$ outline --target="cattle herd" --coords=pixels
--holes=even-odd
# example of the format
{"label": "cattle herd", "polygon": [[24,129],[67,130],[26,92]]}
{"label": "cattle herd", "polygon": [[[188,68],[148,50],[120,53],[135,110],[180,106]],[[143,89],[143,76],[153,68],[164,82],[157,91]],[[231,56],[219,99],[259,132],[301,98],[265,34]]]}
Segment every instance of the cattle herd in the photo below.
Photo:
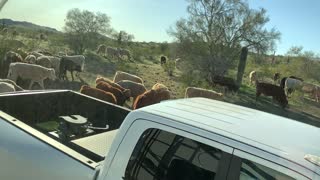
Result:
{"label": "cattle herd", "polygon": [[[44,89],[44,80],[49,79],[54,80],[58,78],[62,80],[67,80],[66,72],[70,71],[72,79],[74,81],[73,73],[74,71],[81,72],[84,70],[85,58],[83,55],[76,55],[70,56],[64,55],[60,56],[54,56],[47,52],[37,52],[21,53],[19,54],[12,51],[6,53],[4,58],[1,62],[1,71],[0,75],[3,77],[6,76],[9,81],[2,81],[0,92],[5,92],[9,91],[8,88],[12,85],[12,81],[16,83],[18,78],[25,80],[30,80],[29,89],[32,89],[32,85],[36,82]],[[22,54],[26,57],[23,58],[20,54]]]}
{"label": "cattle herd", "polygon": [[[1,64],[1,68],[0,75],[8,77],[5,79],[0,79],[0,92],[24,91],[17,83],[18,78],[30,80],[29,89],[32,89],[33,84],[37,83],[44,89],[44,80],[47,79],[56,80],[54,79],[68,80],[66,74],[69,70],[73,81],[74,79],[73,72],[76,71],[78,73],[84,71],[85,59],[84,55],[76,55],[70,56],[60,53],[55,56],[47,52],[38,51],[18,53],[10,51],[5,54],[4,59]],[[145,86],[142,78],[126,72],[117,71],[114,76],[113,80],[104,77],[98,76],[95,82],[95,87],[91,87],[87,85],[83,85],[80,90],[80,93],[121,106],[125,105],[128,100],[132,98],[132,102],[131,108],[136,109],[160,102],[171,98],[171,93],[165,85],[156,83],[149,91]],[[295,76],[281,77],[280,73],[275,73],[273,78],[274,83],[267,83],[258,81],[257,71],[252,71],[249,75],[250,84],[256,86],[256,102],[260,95],[270,96],[284,108],[288,105],[288,97],[296,90],[308,93],[319,102],[320,92],[320,86],[310,83],[305,82],[300,78]],[[223,99],[224,95],[215,91],[194,87],[188,87],[185,91],[185,98],[198,97],[202,97],[219,100]],[[219,76],[214,76],[209,79],[213,84],[217,84],[226,88],[231,91],[236,91],[240,88],[235,81],[231,78]],[[97,53],[112,56],[127,56],[129,60],[131,58],[130,51],[124,49],[108,47],[104,45],[99,45]],[[170,61],[164,56],[160,56],[160,63],[162,66]]]}
{"label": "cattle herd", "polygon": [[252,71],[249,75],[250,84],[255,84],[256,86],[256,100],[262,93],[266,96],[271,96],[273,100],[276,100],[282,107],[286,107],[288,104],[288,99],[287,99],[294,91],[298,91],[302,92],[302,97],[305,93],[309,93],[313,99],[314,98],[317,102],[319,102],[320,92],[320,86],[311,83],[303,82],[305,81],[301,78],[294,76],[285,77],[281,78],[281,74],[279,73],[275,73],[273,77],[274,82],[273,84],[260,82],[258,80],[257,73],[256,71]]}
{"label": "cattle herd", "polygon": [[[131,98],[133,98],[133,102],[131,106],[132,109],[136,109],[157,103],[171,98],[171,93],[168,88],[164,85],[159,83],[154,84],[150,90],[149,90],[144,86],[142,78],[135,75],[120,71],[117,71],[114,76],[113,80],[103,77],[98,76],[96,79],[96,87],[90,87],[86,85],[82,86],[80,90],[80,93],[105,101],[116,104],[122,106],[126,103],[125,102]],[[186,98],[195,97],[204,97],[214,99],[223,99],[223,93],[218,93],[214,91],[200,88],[189,87],[186,89],[185,96]]]}
{"label": "cattle herd", "polygon": [[117,59],[121,58],[121,59],[125,57],[127,57],[129,61],[130,60],[132,59],[131,54],[131,52],[129,50],[120,48],[110,47],[107,46],[103,44],[101,45],[99,45],[97,50],[97,54],[98,54],[108,57],[115,58],[119,58]]}

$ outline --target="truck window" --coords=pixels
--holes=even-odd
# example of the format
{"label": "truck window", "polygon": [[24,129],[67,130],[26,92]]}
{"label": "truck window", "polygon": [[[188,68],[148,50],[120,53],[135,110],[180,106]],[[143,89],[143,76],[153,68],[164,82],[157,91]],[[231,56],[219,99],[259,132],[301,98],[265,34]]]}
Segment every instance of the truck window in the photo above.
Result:
{"label": "truck window", "polygon": [[148,129],[141,137],[132,154],[129,162],[126,168],[124,180],[150,180],[157,179],[162,180],[187,179],[212,180],[216,179],[223,156],[224,152],[215,148],[190,139],[164,131],[156,129]]}
{"label": "truck window", "polygon": [[263,180],[294,180],[294,178],[288,176],[276,170],[269,168],[257,163],[244,159],[242,159],[241,167],[240,172],[239,180],[258,180],[256,179]]}

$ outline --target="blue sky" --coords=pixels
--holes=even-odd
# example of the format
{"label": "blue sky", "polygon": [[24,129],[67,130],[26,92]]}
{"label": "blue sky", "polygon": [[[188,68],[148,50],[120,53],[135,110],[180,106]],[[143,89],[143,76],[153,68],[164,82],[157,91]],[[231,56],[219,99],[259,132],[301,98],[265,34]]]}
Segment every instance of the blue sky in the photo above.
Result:
{"label": "blue sky", "polygon": [[[180,18],[186,16],[187,1],[183,0],[104,0],[26,0],[9,0],[0,14],[0,18],[10,18],[17,20],[29,21],[41,25],[49,26],[61,30],[64,24],[64,21],[67,11],[72,8],[86,9],[92,11],[99,11],[105,13],[111,17],[111,25],[117,30],[124,30],[134,35],[136,40],[141,41],[155,41],[159,42],[171,40],[166,31],[172,25]],[[316,19],[320,17],[320,0],[310,0],[306,1],[300,0],[249,0],[250,7],[255,9],[262,7],[266,9],[271,20],[267,25],[268,28],[275,27],[283,34],[281,40],[278,44],[277,54],[283,54],[293,45],[300,45],[304,47],[304,50],[311,50],[320,54],[320,21]]]}

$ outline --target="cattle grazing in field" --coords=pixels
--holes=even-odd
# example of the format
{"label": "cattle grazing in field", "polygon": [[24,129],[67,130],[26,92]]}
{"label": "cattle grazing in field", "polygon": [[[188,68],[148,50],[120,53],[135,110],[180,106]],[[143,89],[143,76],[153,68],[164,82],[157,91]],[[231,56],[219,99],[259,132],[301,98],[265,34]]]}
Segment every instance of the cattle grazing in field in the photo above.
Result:
{"label": "cattle grazing in field", "polygon": [[72,56],[65,56],[61,57],[60,61],[59,70],[59,77],[60,79],[64,79],[68,80],[66,75],[67,71],[70,71],[72,79],[74,82],[73,71],[79,72],[77,73],[82,72],[84,71],[85,57],[82,55],[74,55]]}
{"label": "cattle grazing in field", "polygon": [[19,86],[13,81],[9,79],[0,79],[0,82],[2,82],[10,84],[14,87],[15,91],[23,91],[24,89]]}
{"label": "cattle grazing in field", "polygon": [[127,60],[131,60],[131,52],[130,51],[126,49],[118,48],[117,51],[118,49],[118,53],[121,58],[123,58],[125,56],[129,59]]}
{"label": "cattle grazing in field", "polygon": [[200,88],[193,87],[189,87],[187,88],[186,89],[185,94],[185,98],[200,97],[201,97],[217,100],[222,100],[223,98],[223,94],[221,93],[216,92],[216,91]]}
{"label": "cattle grazing in field", "polygon": [[250,84],[252,85],[256,82],[257,78],[257,72],[255,71],[251,71],[249,75]]}
{"label": "cattle grazing in field", "polygon": [[97,54],[100,54],[105,55],[106,53],[107,46],[103,44],[102,44],[100,45],[99,45],[97,50]]}
{"label": "cattle grazing in field", "polygon": [[304,80],[302,78],[294,76],[289,76],[289,78],[295,79],[299,80],[303,82]]}
{"label": "cattle grazing in field", "polygon": [[10,63],[19,62],[23,62],[23,59],[21,55],[15,52],[11,51],[10,51],[6,53],[5,57],[5,61],[9,61]]}
{"label": "cattle grazing in field", "polygon": [[134,102],[132,108],[135,109],[141,108],[147,106],[158,103],[162,102],[161,101],[170,99],[170,91],[163,89],[165,88],[162,88],[158,89],[152,89],[148,91],[147,91],[143,94],[139,95]]}
{"label": "cattle grazing in field", "polygon": [[37,52],[46,56],[53,56],[53,54],[49,52],[44,50],[41,50]]}
{"label": "cattle grazing in field", "polygon": [[160,64],[162,65],[166,63],[167,61],[167,57],[165,56],[161,56],[160,59]]}
{"label": "cattle grazing in field", "polygon": [[221,86],[225,87],[230,91],[231,91],[235,92],[239,90],[239,86],[236,84],[235,80],[229,77],[227,77],[215,75],[212,79],[212,83],[216,85],[217,84]]}
{"label": "cattle grazing in field", "polygon": [[134,100],[140,95],[147,91],[146,87],[143,84],[135,82],[128,80],[123,80],[116,83],[121,86],[121,87],[126,89],[130,89],[131,93],[131,98],[132,96]]}
{"label": "cattle grazing in field", "polygon": [[177,58],[176,60],[175,58],[175,68],[179,70],[181,70],[181,65],[183,61],[182,62],[181,58]]}
{"label": "cattle grazing in field", "polygon": [[30,90],[32,87],[33,83],[38,82],[42,89],[44,89],[43,79],[44,80],[48,78],[55,81],[56,77],[54,69],[42,67],[42,66],[32,64],[20,63],[11,63],[9,67],[8,78],[8,79],[12,80],[16,82],[18,77],[19,77],[22,79],[30,79],[31,81],[29,87]]}
{"label": "cattle grazing in field", "polygon": [[16,50],[16,54],[17,52],[20,56],[21,54],[21,56],[24,60],[28,55],[28,53],[21,48],[19,48]]}
{"label": "cattle grazing in field", "polygon": [[117,104],[117,102],[116,98],[112,93],[108,92],[106,92],[102,90],[96,88],[92,88],[86,85],[83,85],[80,90],[80,93],[96,98],[110,103]]}
{"label": "cattle grazing in field", "polygon": [[273,78],[275,85],[277,81],[278,80],[280,79],[280,72],[279,74],[278,72],[274,74]]}
{"label": "cattle grazing in field", "polygon": [[153,85],[152,88],[154,90],[164,90],[169,91],[168,87],[163,84],[159,83],[157,83]]}
{"label": "cattle grazing in field", "polygon": [[96,88],[104,91],[112,93],[116,98],[117,102],[117,104],[122,106],[123,104],[124,106],[125,101],[129,99],[131,95],[129,90],[125,89],[127,90],[121,91],[120,89],[116,88],[105,82],[99,82],[96,86]]}
{"label": "cattle grazing in field", "polygon": [[287,95],[287,96],[292,93],[296,90],[301,90],[303,86],[303,81],[300,80],[295,78],[288,78],[285,80],[285,84],[284,89]]}
{"label": "cattle grazing in field", "polygon": [[72,56],[64,56],[61,58],[66,59],[67,59],[72,61],[79,66],[80,66],[80,71],[78,72],[83,72],[84,70],[85,61],[85,57],[82,55],[74,55]]}
{"label": "cattle grazing in field", "polygon": [[49,59],[51,63],[51,66],[55,71],[58,76],[60,73],[60,64],[61,58],[53,56],[47,56]]}
{"label": "cattle grazing in field", "polygon": [[27,55],[25,59],[24,60],[25,62],[31,64],[35,64],[37,59],[36,56],[32,55]]}
{"label": "cattle grazing in field", "polygon": [[0,61],[1,65],[0,68],[1,66],[1,72],[0,70],[1,77],[6,77],[8,73],[10,63],[19,62],[23,62],[23,60],[21,56],[17,53],[12,51],[8,51],[5,55],[3,61]]}
{"label": "cattle grazing in field", "polygon": [[31,51],[33,52],[28,53],[28,55],[33,55],[37,58],[41,56],[45,56],[45,55],[36,51]]}
{"label": "cattle grazing in field", "polygon": [[41,56],[36,59],[36,64],[47,68],[52,68],[52,65],[50,60],[49,57],[45,56]]}
{"label": "cattle grazing in field", "polygon": [[111,47],[107,47],[106,51],[107,55],[108,56],[114,58],[114,57],[119,58],[120,57],[119,52],[116,48]]}
{"label": "cattle grazing in field", "polygon": [[[280,87],[284,89],[285,88],[285,84],[286,80],[288,77],[283,77],[280,82]],[[293,76],[289,76],[289,78],[295,79],[299,80],[303,82],[303,80],[304,79]]]}
{"label": "cattle grazing in field", "polygon": [[116,88],[121,89],[119,90],[123,91],[127,89],[130,89],[128,88],[124,88],[120,85],[117,83],[115,83],[111,80],[110,79],[99,76],[97,76],[95,83],[98,84],[100,82],[105,82]]}
{"label": "cattle grazing in field", "polygon": [[280,86],[283,90],[285,87],[285,82],[288,77],[283,77],[280,82]]}
{"label": "cattle grazing in field", "polygon": [[312,95],[313,95],[316,100],[316,102],[319,102],[320,96],[320,86],[316,85],[318,86],[315,86],[314,90]]}
{"label": "cattle grazing in field", "polygon": [[13,85],[9,83],[4,82],[0,82],[0,93],[15,92],[15,89]]}
{"label": "cattle grazing in field", "polygon": [[308,83],[304,82],[303,85],[302,90],[305,94],[306,93],[310,94],[312,98],[313,98],[318,102],[319,102],[320,92],[320,87],[319,85],[311,84],[313,83]]}
{"label": "cattle grazing in field", "polygon": [[288,105],[288,101],[285,93],[283,88],[280,87],[272,84],[266,83],[261,83],[257,81],[256,84],[256,102],[258,98],[261,94],[262,94],[266,96],[271,96],[273,100],[275,100],[284,108]]}
{"label": "cattle grazing in field", "polygon": [[41,40],[45,40],[44,41],[48,40],[48,37],[44,34],[42,32],[39,36],[40,41]]}
{"label": "cattle grazing in field", "polygon": [[116,83],[122,80],[128,80],[139,83],[143,84],[143,82],[142,78],[139,77],[135,75],[128,73],[120,71],[117,71],[114,77],[113,81]]}
{"label": "cattle grazing in field", "polygon": [[1,32],[1,34],[6,35],[8,32],[9,31],[8,28],[3,28]]}

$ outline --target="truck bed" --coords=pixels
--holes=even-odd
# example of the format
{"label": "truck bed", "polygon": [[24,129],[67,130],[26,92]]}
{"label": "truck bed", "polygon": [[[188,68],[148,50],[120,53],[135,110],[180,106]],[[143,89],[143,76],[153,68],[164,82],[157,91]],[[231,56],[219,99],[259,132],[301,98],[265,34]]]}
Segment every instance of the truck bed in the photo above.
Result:
{"label": "truck bed", "polygon": [[113,140],[118,130],[114,130],[110,131],[94,135],[79,139],[71,141],[71,142],[100,156],[103,157],[107,154],[111,146]]}
{"label": "truck bed", "polygon": [[[34,137],[61,151],[63,150],[62,145],[71,149],[84,156],[94,162],[102,161],[107,152],[118,129],[130,110],[116,105],[112,104],[75,92],[67,90],[54,90],[50,91],[30,91],[15,93],[0,94],[0,114],[3,120],[9,117],[15,118],[14,122],[9,120],[7,121]],[[88,119],[94,127],[104,128],[108,126],[108,130],[96,130],[87,136],[83,136],[66,142],[61,141],[49,131],[50,128],[44,128],[38,124],[50,124],[52,125],[59,124],[59,116],[68,116],[71,115],[80,115]]]}

